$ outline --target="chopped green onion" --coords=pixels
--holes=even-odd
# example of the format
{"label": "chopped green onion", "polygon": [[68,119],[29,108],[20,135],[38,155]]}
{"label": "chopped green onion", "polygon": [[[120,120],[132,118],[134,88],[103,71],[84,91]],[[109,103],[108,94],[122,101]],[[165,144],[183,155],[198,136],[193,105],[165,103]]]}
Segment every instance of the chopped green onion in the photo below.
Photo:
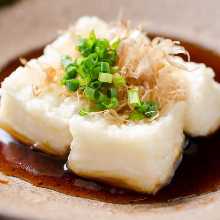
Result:
{"label": "chopped green onion", "polygon": [[94,88],[86,87],[84,91],[84,93],[87,99],[92,100],[90,101],[95,101],[96,100],[97,92]]}
{"label": "chopped green onion", "polygon": [[106,108],[106,104],[110,103],[109,102],[109,98],[101,92],[100,91],[98,99],[96,101],[96,107],[100,110],[105,110]]}
{"label": "chopped green onion", "polygon": [[73,63],[73,61],[71,57],[67,55],[66,55],[61,58],[61,62],[64,68],[65,68],[69,65]]}
{"label": "chopped green onion", "polygon": [[[79,88],[82,92],[87,100],[94,102],[90,107],[90,112],[92,107],[92,106],[96,106],[95,112],[98,109],[102,110],[114,108],[118,106],[119,102],[117,96],[117,88],[126,84],[125,80],[122,76],[115,74],[119,71],[119,67],[115,66],[117,59],[117,49],[119,45],[120,40],[118,39],[113,40],[111,43],[106,39],[97,39],[96,35],[94,31],[91,31],[88,37],[84,38],[80,38],[78,43],[77,48],[80,53],[80,57],[74,60],[69,56],[64,56],[61,61],[64,69],[64,74],[62,79],[61,84],[66,86],[70,91],[75,91]],[[79,113],[81,115],[86,115],[88,111],[82,108]],[[113,80],[113,75],[114,73],[114,83]]]}
{"label": "chopped green onion", "polygon": [[111,73],[113,74],[118,72],[119,71],[119,67],[117,66],[113,66],[111,69]]}
{"label": "chopped green onion", "polygon": [[79,41],[77,48],[83,56],[87,57],[90,53],[92,53],[94,45],[95,45],[96,40],[96,36],[93,30],[89,35],[89,37],[87,39],[81,38]]}
{"label": "chopped green onion", "polygon": [[138,106],[136,107],[137,111],[141,112],[143,114],[148,118],[151,118],[158,114],[158,108],[159,108],[157,103],[152,101],[146,101],[148,102],[143,102]]}
{"label": "chopped green onion", "polygon": [[110,83],[112,83],[112,74],[108,73],[100,73],[99,76],[98,80],[101,82]]}
{"label": "chopped green onion", "polygon": [[77,58],[76,63],[77,65],[81,65],[86,58],[82,57],[78,57],[80,58]]}
{"label": "chopped green onion", "polygon": [[76,65],[72,64],[70,64],[65,68],[65,72],[66,74],[68,79],[71,79],[76,77],[77,75],[77,69]]}
{"label": "chopped green onion", "polygon": [[117,49],[119,46],[121,40],[118,38],[114,39],[111,43],[111,47],[113,50],[117,50]]}
{"label": "chopped green onion", "polygon": [[98,58],[97,54],[94,53],[90,54],[86,59],[85,58],[81,64],[83,67],[84,72],[87,73],[92,73],[93,70],[98,63]]}
{"label": "chopped green onion", "polygon": [[105,62],[100,62],[100,72],[106,73],[110,73],[110,67],[109,63]]}
{"label": "chopped green onion", "polygon": [[109,41],[105,39],[98,39],[96,42],[95,47],[95,51],[100,58],[103,58],[105,54],[106,52],[107,54],[107,50],[109,46]]}
{"label": "chopped green onion", "polygon": [[93,46],[96,41],[96,35],[94,30],[92,30],[89,35],[88,42],[89,40],[90,46]]}
{"label": "chopped green onion", "polygon": [[77,47],[77,48],[83,56],[87,56],[91,53],[92,49],[88,44],[87,40],[85,39],[80,39],[78,44]]}
{"label": "chopped green onion", "polygon": [[110,98],[110,99],[106,97],[108,96],[102,96],[102,101],[99,100],[99,101],[96,106],[97,106],[98,109],[102,110],[109,109],[113,109],[117,107],[119,102],[118,103],[118,99],[115,97]]}
{"label": "chopped green onion", "polygon": [[102,82],[98,81],[95,81],[91,82],[89,86],[95,89],[100,89],[102,85]]}
{"label": "chopped green onion", "polygon": [[73,92],[74,92],[78,89],[79,85],[79,80],[77,79],[69,79],[71,80],[66,80],[65,84],[68,89],[69,90]]}
{"label": "chopped green onion", "polygon": [[65,76],[60,80],[60,84],[64,86],[65,84],[66,86],[66,81]]}
{"label": "chopped green onion", "polygon": [[97,39],[96,43],[96,47],[97,47],[107,50],[108,49],[110,45],[109,46],[109,41],[106,39]]}
{"label": "chopped green onion", "polygon": [[97,103],[101,103],[109,101],[108,100],[108,99],[107,95],[106,95],[101,92],[99,92],[99,96],[97,100]]}
{"label": "chopped green onion", "polygon": [[138,88],[135,88],[128,90],[128,102],[130,105],[135,107],[136,106],[140,105],[140,101],[139,97]]}
{"label": "chopped green onion", "polygon": [[153,102],[148,102],[148,108],[146,112],[145,110],[145,113],[143,114],[145,114],[147,118],[151,118],[157,115],[158,113],[158,107],[157,103]]}
{"label": "chopped green onion", "polygon": [[126,81],[124,77],[117,73],[115,75],[114,73],[113,79],[113,83],[116,88],[122,87],[126,85]]}
{"label": "chopped green onion", "polygon": [[93,53],[89,55],[87,59],[90,61],[91,65],[97,65],[98,63],[98,57],[96,53]]}
{"label": "chopped green onion", "polygon": [[92,72],[91,76],[92,80],[97,80],[99,76],[99,74],[101,71],[100,72],[101,68],[100,65],[96,66],[92,71]]}
{"label": "chopped green onion", "polygon": [[89,113],[89,111],[84,108],[82,108],[81,110],[80,108],[79,115],[82,116],[87,116]]}
{"label": "chopped green onion", "polygon": [[61,85],[65,85],[67,80],[71,79],[71,77],[69,77],[69,76],[66,72],[63,76],[63,78],[61,80]]}
{"label": "chopped green onion", "polygon": [[133,112],[129,115],[129,119],[135,121],[139,121],[144,119],[145,117],[145,115],[139,112],[135,111]]}
{"label": "chopped green onion", "polygon": [[119,103],[117,98],[116,97],[112,97],[110,100],[110,103],[106,106],[108,110],[109,109],[113,109],[117,107],[118,107],[118,105]]}
{"label": "chopped green onion", "polygon": [[115,50],[111,50],[111,52],[110,50],[104,58],[104,59],[107,63],[108,61],[110,65],[115,65],[117,58],[117,52]]}
{"label": "chopped green onion", "polygon": [[80,76],[84,78],[85,78],[85,74],[84,70],[83,65],[79,65],[77,70]]}
{"label": "chopped green onion", "polygon": [[79,79],[80,85],[80,87],[84,87],[88,86],[88,85],[90,82],[90,77],[83,77],[85,78],[81,78]]}
{"label": "chopped green onion", "polygon": [[117,97],[117,90],[114,88],[110,88],[107,92],[108,97],[110,98]]}

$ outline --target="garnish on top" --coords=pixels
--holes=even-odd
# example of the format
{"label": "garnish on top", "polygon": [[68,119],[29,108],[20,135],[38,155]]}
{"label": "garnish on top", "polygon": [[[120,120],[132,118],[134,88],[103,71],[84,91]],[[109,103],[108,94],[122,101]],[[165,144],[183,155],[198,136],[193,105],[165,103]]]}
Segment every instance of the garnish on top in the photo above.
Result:
{"label": "garnish on top", "polygon": [[91,112],[109,111],[113,111],[117,114],[125,114],[125,120],[129,120],[138,121],[144,119],[153,119],[158,115],[159,109],[157,102],[151,100],[145,101],[141,100],[140,95],[139,87],[127,82],[126,78],[122,73],[120,69],[117,65],[118,59],[118,55],[117,51],[120,44],[120,39],[116,39],[110,42],[109,40],[105,39],[97,38],[95,33],[93,30],[87,38],[80,38],[76,49],[80,52],[80,56],[74,60],[69,56],[64,56],[61,61],[64,70],[64,74],[61,80],[61,84],[65,86],[70,92],[76,92],[87,101],[88,105],[80,110],[79,115],[84,116]]}

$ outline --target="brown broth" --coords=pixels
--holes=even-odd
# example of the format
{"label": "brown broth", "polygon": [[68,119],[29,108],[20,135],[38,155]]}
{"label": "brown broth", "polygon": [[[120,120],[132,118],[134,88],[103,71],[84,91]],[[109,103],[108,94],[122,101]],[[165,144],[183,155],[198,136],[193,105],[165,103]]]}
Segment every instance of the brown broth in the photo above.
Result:
{"label": "brown broth", "polygon": [[[15,176],[30,182],[34,185],[51,189],[70,195],[99,200],[107,202],[118,203],[152,203],[165,203],[183,199],[211,192],[216,191],[220,188],[220,131],[211,136],[206,138],[188,138],[188,144],[183,156],[183,160],[170,184],[153,196],[145,195],[114,187],[104,184],[84,179],[77,176],[67,170],[65,165],[66,161],[55,158],[39,151],[33,150],[33,148],[15,140],[11,135],[0,129],[0,170],[6,174],[11,176]],[[220,82],[220,55],[194,44],[181,41],[188,51],[190,52],[192,61],[203,62],[212,67],[216,73],[216,79]],[[17,58],[3,67],[2,72],[0,76],[0,80],[2,80],[21,64]],[[41,56],[43,48],[38,48],[20,56],[28,59]]]}

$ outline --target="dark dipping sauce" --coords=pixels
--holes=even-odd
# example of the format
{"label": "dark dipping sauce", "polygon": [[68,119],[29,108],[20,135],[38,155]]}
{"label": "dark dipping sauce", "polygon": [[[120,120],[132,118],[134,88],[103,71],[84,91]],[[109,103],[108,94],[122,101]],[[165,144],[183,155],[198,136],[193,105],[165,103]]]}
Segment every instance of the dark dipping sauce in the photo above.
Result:
{"label": "dark dipping sauce", "polygon": [[[75,175],[66,169],[66,160],[62,160],[50,156],[44,153],[35,150],[30,146],[23,144],[15,139],[3,130],[0,130],[0,171],[8,175],[17,177],[26,180],[34,185],[55,190],[69,195],[115,203],[118,204],[139,203],[146,204],[174,202],[182,201],[187,198],[216,191],[220,188],[220,132],[205,138],[187,138],[187,146],[184,153],[182,162],[177,170],[175,175],[170,184],[161,190],[155,195],[140,194],[101,183],[84,179]],[[192,61],[205,63],[216,71],[216,80],[220,81],[220,55],[194,44],[180,40],[191,55]],[[3,67],[2,72],[0,76],[0,80],[2,80],[20,65],[20,60],[16,58]],[[43,47],[29,52],[20,56],[29,59],[39,57],[42,53]]]}

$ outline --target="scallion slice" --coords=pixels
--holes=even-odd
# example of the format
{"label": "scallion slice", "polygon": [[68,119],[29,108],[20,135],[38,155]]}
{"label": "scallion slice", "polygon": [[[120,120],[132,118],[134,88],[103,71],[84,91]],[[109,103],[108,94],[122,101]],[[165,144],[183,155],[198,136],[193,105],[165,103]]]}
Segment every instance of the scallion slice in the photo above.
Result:
{"label": "scallion slice", "polygon": [[139,121],[144,119],[145,117],[145,115],[139,112],[135,111],[133,112],[129,115],[129,119],[135,121]]}
{"label": "scallion slice", "polygon": [[110,67],[109,63],[105,62],[100,62],[100,72],[106,73],[110,73]]}
{"label": "scallion slice", "polygon": [[98,80],[101,82],[110,83],[112,83],[112,74],[108,73],[100,73],[99,76]]}
{"label": "scallion slice", "polygon": [[61,62],[64,68],[66,68],[68,65],[73,63],[73,61],[71,57],[67,55],[65,55],[61,58]]}
{"label": "scallion slice", "polygon": [[112,87],[113,88],[110,88],[107,92],[108,97],[110,98],[117,97],[117,90],[116,89]]}
{"label": "scallion slice", "polygon": [[139,95],[138,88],[135,88],[128,90],[128,101],[129,105],[133,106],[134,107],[140,105],[140,100]]}
{"label": "scallion slice", "polygon": [[79,86],[79,80],[77,79],[69,79],[71,80],[66,80],[65,84],[69,91],[75,92],[78,88]]}
{"label": "scallion slice", "polygon": [[83,108],[81,110],[80,108],[79,115],[82,116],[86,116],[90,113],[89,112],[87,109]]}
{"label": "scallion slice", "polygon": [[68,79],[71,79],[76,77],[77,75],[77,66],[73,64],[69,64],[65,69],[65,73]]}
{"label": "scallion slice", "polygon": [[124,77],[117,73],[115,75],[114,73],[113,79],[113,83],[116,88],[118,88],[126,85],[126,81]]}
{"label": "scallion slice", "polygon": [[96,99],[96,93],[97,93],[95,89],[94,88],[86,87],[84,91],[84,93],[87,99],[91,101],[95,101]]}

